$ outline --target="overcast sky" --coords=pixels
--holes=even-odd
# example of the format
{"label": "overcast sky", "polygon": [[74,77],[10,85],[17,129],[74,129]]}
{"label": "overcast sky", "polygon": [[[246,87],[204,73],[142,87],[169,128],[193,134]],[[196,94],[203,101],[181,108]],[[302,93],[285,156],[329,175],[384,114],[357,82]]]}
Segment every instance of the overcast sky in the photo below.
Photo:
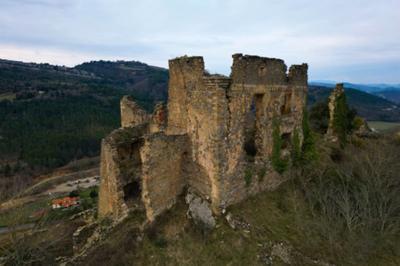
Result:
{"label": "overcast sky", "polygon": [[400,0],[251,0],[0,0],[0,58],[74,66],[85,61],[102,59],[113,60],[121,59],[142,61],[149,64],[166,67],[168,59],[182,55],[201,55],[205,57],[206,68],[213,72],[229,74],[232,61],[231,55],[235,53],[253,54],[284,59],[287,64],[308,62],[310,69],[310,80],[328,80],[373,83],[400,83]]}

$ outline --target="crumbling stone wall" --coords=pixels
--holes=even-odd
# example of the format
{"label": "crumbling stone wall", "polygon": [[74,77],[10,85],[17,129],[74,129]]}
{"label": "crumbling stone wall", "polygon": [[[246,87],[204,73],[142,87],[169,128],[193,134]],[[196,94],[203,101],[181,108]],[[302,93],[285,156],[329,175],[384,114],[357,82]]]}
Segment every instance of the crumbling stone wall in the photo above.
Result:
{"label": "crumbling stone wall", "polygon": [[187,132],[188,112],[187,108],[188,106],[190,94],[197,86],[200,82],[204,74],[204,63],[202,57],[188,57],[186,56],[169,61],[169,75],[168,108],[168,134],[184,134]]}
{"label": "crumbling stone wall", "polygon": [[336,138],[334,132],[334,125],[333,127],[334,121],[336,103],[337,99],[343,94],[345,93],[344,91],[344,87],[342,83],[338,83],[334,89],[329,97],[328,101],[329,117],[329,123],[327,133],[327,137],[333,139],[331,140],[336,140]]}
{"label": "crumbling stone wall", "polygon": [[121,126],[124,127],[129,127],[139,125],[148,121],[149,119],[149,115],[134,101],[132,97],[128,96],[124,96],[121,100],[120,104],[121,118]]}
{"label": "crumbling stone wall", "polygon": [[[231,73],[232,82],[228,93],[230,118],[227,151],[227,173],[225,185],[225,204],[229,205],[239,201],[251,194],[270,188],[276,187],[280,182],[279,176],[271,169],[269,161],[273,146],[272,133],[274,119],[279,122],[281,134],[290,140],[292,132],[297,129],[301,135],[301,125],[307,90],[307,64],[291,66],[288,76],[286,72],[287,68],[283,61],[279,59],[264,58],[255,56],[244,56],[240,54],[235,54]],[[250,114],[256,115],[253,127],[254,133],[254,150],[252,154],[245,150],[246,133],[245,126]],[[252,181],[250,185],[245,186],[244,175],[252,176]],[[262,172],[267,172],[267,177],[262,178],[257,175]]]}
{"label": "crumbling stone wall", "polygon": [[[129,195],[125,195],[127,191],[126,186],[135,182],[140,187],[142,173],[141,172],[141,160],[139,150],[143,143],[142,137],[147,130],[147,124],[142,124],[135,127],[122,128],[114,131],[102,141],[101,158],[100,174],[102,178],[100,183],[98,211],[100,217],[111,216],[117,219],[125,217],[129,211],[128,201]],[[140,195],[137,198],[136,204],[141,204]]]}
{"label": "crumbling stone wall", "polygon": [[155,133],[160,131],[164,131],[167,123],[167,110],[165,105],[163,104],[165,103],[157,103],[154,108],[154,110],[150,120],[150,126],[149,130],[151,133]]}
{"label": "crumbling stone wall", "polygon": [[[214,213],[219,213],[222,208],[242,200],[252,194],[268,189],[273,189],[283,181],[282,177],[271,168],[270,157],[273,145],[272,134],[274,120],[278,123],[282,137],[287,143],[284,148],[289,153],[292,134],[296,129],[302,138],[301,126],[307,91],[307,64],[293,65],[288,69],[282,60],[237,54],[233,58],[232,72],[230,77],[205,74],[203,57],[180,57],[169,61],[170,75],[168,108],[158,104],[152,116],[145,113],[136,105],[126,100],[121,101],[121,114],[128,116],[121,119],[126,126],[147,125],[140,142],[132,150],[132,154],[140,154],[140,163],[134,166],[141,168],[134,171],[125,166],[125,175],[132,177],[134,172],[140,173],[141,200],[150,221],[174,204],[176,198],[186,187],[210,203]],[[102,149],[102,165],[105,169],[102,173],[102,188],[100,193],[101,203],[107,207],[99,208],[99,213],[122,213],[118,208],[121,196],[106,195],[109,192],[118,194],[125,181],[117,170],[122,151],[109,148],[108,142],[104,142]],[[132,138],[125,142],[131,147]],[[109,153],[114,153],[114,159],[110,159]]]}
{"label": "crumbling stone wall", "polygon": [[158,215],[175,204],[177,196],[181,194],[186,183],[182,171],[183,165],[185,159],[187,144],[187,137],[184,135],[167,135],[160,133],[145,136],[144,144],[140,151],[143,164],[142,171],[142,196],[146,211],[147,218],[151,221]]}

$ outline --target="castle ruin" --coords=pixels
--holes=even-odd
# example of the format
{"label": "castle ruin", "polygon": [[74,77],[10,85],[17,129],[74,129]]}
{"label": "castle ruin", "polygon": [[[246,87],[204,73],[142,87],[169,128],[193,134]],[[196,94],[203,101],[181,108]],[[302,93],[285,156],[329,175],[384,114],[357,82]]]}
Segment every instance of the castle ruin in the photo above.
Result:
{"label": "castle ruin", "polygon": [[238,54],[234,54],[231,77],[206,74],[202,57],[180,57],[169,61],[169,97],[167,106],[158,103],[152,115],[145,112],[130,97],[124,97],[121,101],[121,115],[122,127],[114,131],[102,141],[101,160],[101,179],[99,201],[99,216],[121,219],[127,215],[129,211],[137,209],[145,210],[148,221],[153,221],[155,217],[174,205],[178,196],[187,188],[209,203],[213,212],[217,215],[224,208],[261,191],[275,188],[283,181],[283,177],[273,170],[270,160],[273,144],[272,134],[274,121],[278,121],[283,144],[282,157],[290,152],[292,134],[296,129],[302,137],[302,120],[307,91],[307,64],[292,65],[287,74],[287,67],[283,60]]}

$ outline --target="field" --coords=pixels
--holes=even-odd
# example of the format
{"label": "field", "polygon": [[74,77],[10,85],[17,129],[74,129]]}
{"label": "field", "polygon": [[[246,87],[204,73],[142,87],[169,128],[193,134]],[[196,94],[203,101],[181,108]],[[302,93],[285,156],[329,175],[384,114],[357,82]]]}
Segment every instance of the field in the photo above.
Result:
{"label": "field", "polygon": [[400,130],[400,123],[398,122],[393,122],[375,121],[368,121],[369,126],[374,129],[381,132],[386,132],[391,131],[397,128]]}
{"label": "field", "polygon": [[9,100],[11,101],[15,100],[16,96],[16,94],[11,92],[6,92],[8,93],[0,93],[0,101],[5,100]]}

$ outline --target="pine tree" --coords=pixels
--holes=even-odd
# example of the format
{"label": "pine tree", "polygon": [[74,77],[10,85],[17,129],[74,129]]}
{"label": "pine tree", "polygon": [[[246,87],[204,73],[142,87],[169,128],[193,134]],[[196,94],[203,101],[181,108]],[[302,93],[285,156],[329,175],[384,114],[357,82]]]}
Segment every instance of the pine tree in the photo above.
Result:
{"label": "pine tree", "polygon": [[337,137],[338,137],[339,143],[342,148],[346,145],[347,141],[347,134],[351,133],[352,127],[352,111],[351,113],[347,104],[346,96],[343,92],[340,96],[338,96],[335,102],[335,109],[333,121],[333,130]]}

